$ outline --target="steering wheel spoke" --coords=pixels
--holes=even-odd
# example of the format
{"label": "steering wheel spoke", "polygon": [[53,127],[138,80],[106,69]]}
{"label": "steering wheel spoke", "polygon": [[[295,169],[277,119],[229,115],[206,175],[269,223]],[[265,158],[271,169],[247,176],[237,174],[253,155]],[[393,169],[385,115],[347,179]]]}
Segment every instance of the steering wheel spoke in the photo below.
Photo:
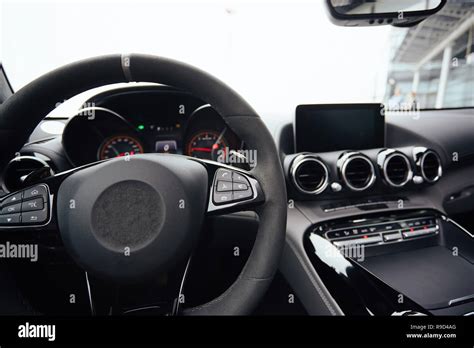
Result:
{"label": "steering wheel spoke", "polygon": [[43,231],[58,231],[56,215],[54,214],[57,195],[60,187],[63,181],[72,174],[101,162],[97,162],[88,165],[72,169],[44,179],[40,182],[36,182],[35,184],[11,193],[4,197],[0,198],[0,231]]}
{"label": "steering wheel spoke", "polygon": [[223,214],[240,211],[254,210],[256,206],[263,204],[265,201],[265,197],[258,180],[248,171],[216,162],[212,161],[198,159],[206,168],[208,172],[209,184],[208,191],[209,193],[207,211],[207,215]]}

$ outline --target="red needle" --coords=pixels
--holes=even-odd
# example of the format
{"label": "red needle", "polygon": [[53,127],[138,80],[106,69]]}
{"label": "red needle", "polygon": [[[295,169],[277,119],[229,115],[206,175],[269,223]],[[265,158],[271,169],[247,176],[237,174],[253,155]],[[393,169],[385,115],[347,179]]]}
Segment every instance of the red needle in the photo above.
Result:
{"label": "red needle", "polygon": [[[117,157],[122,157],[127,155],[127,154],[126,152],[122,153],[119,153]],[[128,155],[134,155],[135,153],[136,152],[133,151],[129,152]]]}
{"label": "red needle", "polygon": [[209,152],[212,152],[211,148],[197,147],[193,147],[195,148],[191,148],[191,151]]}

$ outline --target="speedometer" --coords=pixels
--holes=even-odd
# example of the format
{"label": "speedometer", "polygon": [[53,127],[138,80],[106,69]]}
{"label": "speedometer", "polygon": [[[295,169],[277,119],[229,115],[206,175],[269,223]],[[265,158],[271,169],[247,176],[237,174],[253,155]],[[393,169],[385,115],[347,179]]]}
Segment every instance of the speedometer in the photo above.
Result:
{"label": "speedometer", "polygon": [[190,156],[199,158],[204,159],[213,160],[217,160],[220,155],[225,154],[225,151],[227,151],[228,145],[227,140],[223,137],[225,130],[220,133],[213,131],[202,131],[194,135],[190,140],[187,145],[186,154]]}
{"label": "speedometer", "polygon": [[103,160],[118,157],[133,155],[137,154],[144,153],[144,148],[140,141],[135,138],[128,135],[116,135],[105,140],[100,147],[98,153],[98,159]]}

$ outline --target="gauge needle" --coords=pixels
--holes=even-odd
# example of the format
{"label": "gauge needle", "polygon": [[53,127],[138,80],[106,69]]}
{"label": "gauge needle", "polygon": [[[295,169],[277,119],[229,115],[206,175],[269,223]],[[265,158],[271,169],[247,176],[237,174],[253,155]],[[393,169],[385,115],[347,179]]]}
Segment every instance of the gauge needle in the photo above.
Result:
{"label": "gauge needle", "polygon": [[219,144],[221,141],[227,129],[227,127],[224,127],[223,131],[220,134],[218,138],[213,146],[213,148],[218,148]]}
{"label": "gauge needle", "polygon": [[199,147],[195,147],[191,148],[191,151],[208,152],[212,152],[212,149],[211,148]]}
{"label": "gauge needle", "polygon": [[[224,127],[224,128],[218,137],[216,141],[212,146],[212,151],[219,149],[219,144],[220,144],[223,137],[227,129],[227,127]],[[223,150],[226,151],[226,149]]]}
{"label": "gauge needle", "polygon": [[118,152],[117,157],[123,157],[127,155],[134,155],[135,153],[136,152],[132,151],[130,153],[122,152],[124,153],[119,153]]}
{"label": "gauge needle", "polygon": [[111,146],[111,147],[115,153],[117,155],[115,156],[120,156],[120,153],[115,147]]}

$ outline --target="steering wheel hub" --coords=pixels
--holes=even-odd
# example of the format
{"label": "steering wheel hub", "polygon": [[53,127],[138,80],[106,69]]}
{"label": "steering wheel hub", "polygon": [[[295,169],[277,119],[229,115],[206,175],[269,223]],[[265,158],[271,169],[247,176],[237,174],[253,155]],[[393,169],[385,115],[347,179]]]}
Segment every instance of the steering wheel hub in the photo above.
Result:
{"label": "steering wheel hub", "polygon": [[57,215],[61,234],[65,245],[75,260],[88,271],[118,282],[133,281],[167,269],[182,258],[191,248],[196,238],[205,211],[207,192],[207,172],[202,165],[184,157],[165,155],[148,154],[130,157],[128,162],[120,158],[104,162],[71,175],[63,183],[58,193]]}
{"label": "steering wheel hub", "polygon": [[91,225],[93,234],[106,248],[119,251],[123,250],[124,246],[128,246],[133,252],[145,247],[155,239],[161,230],[164,221],[165,213],[165,205],[162,196],[152,186],[141,181],[131,180],[126,180],[114,184],[103,191],[94,204],[92,211]]}

